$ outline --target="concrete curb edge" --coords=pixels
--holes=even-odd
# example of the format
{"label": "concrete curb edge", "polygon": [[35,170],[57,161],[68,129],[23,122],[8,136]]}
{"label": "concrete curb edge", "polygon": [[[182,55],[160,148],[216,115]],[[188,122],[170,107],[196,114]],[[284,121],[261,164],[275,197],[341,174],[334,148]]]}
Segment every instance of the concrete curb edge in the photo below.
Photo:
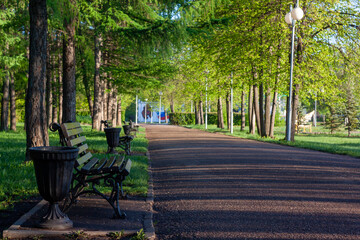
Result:
{"label": "concrete curb edge", "polygon": [[144,230],[146,238],[150,240],[154,240],[156,238],[154,225],[153,222],[153,207],[154,199],[153,180],[152,175],[151,160],[149,150],[148,152],[147,150],[146,155],[148,159],[148,172],[149,176],[148,183],[148,191],[146,201],[147,202],[149,207],[146,215],[144,219]]}

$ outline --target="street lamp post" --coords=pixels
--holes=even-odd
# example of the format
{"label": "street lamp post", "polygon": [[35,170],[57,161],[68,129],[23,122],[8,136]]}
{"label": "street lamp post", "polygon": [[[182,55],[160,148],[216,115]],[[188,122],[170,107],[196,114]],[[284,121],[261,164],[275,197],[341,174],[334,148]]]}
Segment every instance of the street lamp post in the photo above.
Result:
{"label": "street lamp post", "polygon": [[138,95],[136,95],[136,109],[135,122],[137,126],[138,123]]}
{"label": "street lamp post", "polygon": [[150,113],[150,123],[153,123],[153,112],[152,108],[153,109],[151,105],[150,104],[151,109]]}
{"label": "street lamp post", "polygon": [[145,115],[144,113],[145,117],[145,125],[147,121],[147,100],[149,99],[145,99]]}
{"label": "street lamp post", "polygon": [[317,95],[315,92],[314,110],[314,112],[313,121],[314,127],[317,127]]}
{"label": "street lamp post", "polygon": [[291,108],[292,100],[292,95],[293,75],[293,68],[294,50],[294,46],[295,30],[296,20],[300,20],[302,19],[304,15],[303,11],[299,6],[299,0],[297,0],[297,2],[295,8],[290,7],[290,12],[286,14],[285,19],[286,23],[291,24],[292,26],[292,32],[291,47],[290,68],[290,75],[289,92],[289,96],[287,110],[286,132],[286,141],[291,141],[291,118],[292,106]]}
{"label": "street lamp post", "polygon": [[160,91],[159,94],[159,112],[158,119],[158,123],[161,124],[161,97],[163,93]]}

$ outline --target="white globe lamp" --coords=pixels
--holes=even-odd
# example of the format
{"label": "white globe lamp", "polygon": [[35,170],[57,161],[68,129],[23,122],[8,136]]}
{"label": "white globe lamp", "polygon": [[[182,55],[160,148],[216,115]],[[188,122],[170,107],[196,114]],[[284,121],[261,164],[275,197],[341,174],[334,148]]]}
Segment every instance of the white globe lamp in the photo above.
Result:
{"label": "white globe lamp", "polygon": [[304,17],[304,13],[302,9],[299,7],[294,8],[291,12],[291,17],[295,20],[300,20]]}
{"label": "white globe lamp", "polygon": [[287,13],[285,16],[285,20],[287,24],[292,24],[292,19],[291,12]]}

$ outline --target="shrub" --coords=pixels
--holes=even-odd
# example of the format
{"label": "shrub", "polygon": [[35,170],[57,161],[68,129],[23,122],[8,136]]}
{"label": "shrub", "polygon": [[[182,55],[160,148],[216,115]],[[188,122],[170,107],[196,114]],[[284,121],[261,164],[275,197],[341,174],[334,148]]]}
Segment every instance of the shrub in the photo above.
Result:
{"label": "shrub", "polygon": [[190,125],[195,124],[195,114],[193,113],[170,113],[169,116],[169,120],[171,124],[176,125]]}

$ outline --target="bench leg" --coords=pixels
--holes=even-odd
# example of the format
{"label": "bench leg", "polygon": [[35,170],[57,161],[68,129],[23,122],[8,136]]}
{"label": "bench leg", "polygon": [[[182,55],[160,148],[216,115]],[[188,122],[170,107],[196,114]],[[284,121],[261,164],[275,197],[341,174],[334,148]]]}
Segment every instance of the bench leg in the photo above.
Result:
{"label": "bench leg", "polygon": [[104,184],[107,186],[112,188],[112,191],[109,197],[99,191],[95,186],[101,184],[99,179],[92,181],[91,180],[92,190],[84,190],[85,187],[89,185],[88,182],[85,182],[85,179],[79,178],[76,180],[84,180],[79,182],[71,189],[69,194],[63,206],[62,211],[67,212],[73,204],[77,202],[77,200],[81,195],[89,193],[94,193],[100,196],[106,200],[110,204],[114,211],[113,218],[118,219],[122,219],[126,218],[126,214],[120,210],[119,201],[120,193],[123,200],[124,194],[122,188],[122,182],[125,178],[121,176],[109,176],[104,179]]}
{"label": "bench leg", "polygon": [[[67,196],[64,201],[64,202],[61,207],[63,212],[65,213],[68,212],[71,207],[74,203],[76,204],[78,198],[82,193],[84,188],[88,186],[89,185],[83,182],[79,182],[74,186],[76,187],[71,187]],[[74,183],[75,182],[71,183],[74,184]],[[78,178],[77,181],[79,180]]]}
{"label": "bench leg", "polygon": [[109,197],[104,196],[105,198],[113,208],[114,209],[114,213],[113,218],[116,219],[122,219],[126,218],[126,214],[120,210],[119,201],[120,190],[121,180],[119,181],[116,179],[110,178],[105,180],[105,184],[112,187],[113,188],[111,193]]}

